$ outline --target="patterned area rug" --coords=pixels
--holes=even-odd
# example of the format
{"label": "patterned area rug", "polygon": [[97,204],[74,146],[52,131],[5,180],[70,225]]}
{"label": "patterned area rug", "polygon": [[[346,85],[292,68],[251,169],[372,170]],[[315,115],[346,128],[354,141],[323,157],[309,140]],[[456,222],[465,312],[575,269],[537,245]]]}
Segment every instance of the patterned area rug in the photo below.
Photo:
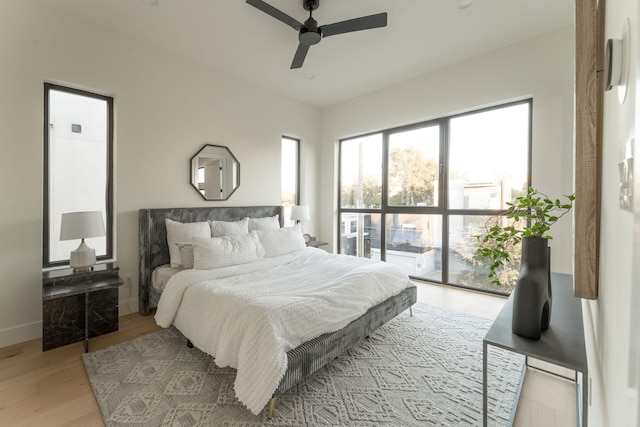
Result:
{"label": "patterned area rug", "polygon": [[[492,321],[418,303],[414,307],[414,318],[405,312],[353,347],[349,351],[280,397],[273,420],[267,420],[267,409],[256,417],[236,400],[233,388],[235,369],[216,367],[213,358],[196,349],[187,348],[185,338],[174,328],[160,331],[105,349],[83,355],[85,367],[106,426],[324,426],[482,426],[482,340]],[[489,407],[490,425],[508,425],[524,362],[521,356],[489,346]]]}

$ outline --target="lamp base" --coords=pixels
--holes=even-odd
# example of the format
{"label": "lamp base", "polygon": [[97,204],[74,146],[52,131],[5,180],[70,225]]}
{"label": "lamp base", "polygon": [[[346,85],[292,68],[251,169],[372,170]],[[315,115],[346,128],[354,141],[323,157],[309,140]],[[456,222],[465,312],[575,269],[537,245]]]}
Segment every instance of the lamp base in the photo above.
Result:
{"label": "lamp base", "polygon": [[78,248],[70,253],[70,267],[72,267],[74,272],[82,272],[91,271],[93,265],[96,263],[95,250],[89,247],[88,247],[82,238],[82,241]]}

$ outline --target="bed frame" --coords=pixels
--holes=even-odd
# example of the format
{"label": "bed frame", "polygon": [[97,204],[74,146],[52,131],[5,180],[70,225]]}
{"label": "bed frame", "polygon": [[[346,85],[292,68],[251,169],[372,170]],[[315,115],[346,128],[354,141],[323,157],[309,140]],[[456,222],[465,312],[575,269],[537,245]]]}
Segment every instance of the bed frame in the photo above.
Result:
{"label": "bed frame", "polygon": [[[284,208],[280,206],[251,206],[245,207],[179,208],[139,209],[139,312],[147,316],[157,304],[160,295],[151,285],[151,274],[156,267],[169,263],[169,252],[166,237],[165,217],[180,222],[193,222],[211,220],[235,221],[247,217],[257,218],[278,215],[281,227],[284,222]],[[315,372],[343,353],[360,340],[370,335],[378,328],[414,304],[417,296],[416,287],[413,286],[371,308],[364,314],[339,331],[328,333],[304,343],[287,353],[288,367],[269,405],[269,419],[273,414],[277,397],[302,380]]]}

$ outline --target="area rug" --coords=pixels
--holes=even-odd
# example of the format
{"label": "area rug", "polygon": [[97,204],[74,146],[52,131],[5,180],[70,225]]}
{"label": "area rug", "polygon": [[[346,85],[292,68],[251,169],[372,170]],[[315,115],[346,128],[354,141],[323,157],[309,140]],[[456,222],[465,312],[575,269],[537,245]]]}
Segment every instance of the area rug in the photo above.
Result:
{"label": "area rug", "polygon": [[[414,317],[405,312],[353,347],[346,353],[279,397],[273,419],[267,419],[267,409],[256,417],[236,399],[233,388],[235,369],[217,367],[212,357],[186,346],[186,339],[174,328],[159,331],[101,350],[83,355],[85,367],[106,426],[322,426],[478,426],[482,426],[482,340],[492,321],[419,303],[413,307]],[[489,425],[508,426],[524,364],[523,357],[489,346]]]}

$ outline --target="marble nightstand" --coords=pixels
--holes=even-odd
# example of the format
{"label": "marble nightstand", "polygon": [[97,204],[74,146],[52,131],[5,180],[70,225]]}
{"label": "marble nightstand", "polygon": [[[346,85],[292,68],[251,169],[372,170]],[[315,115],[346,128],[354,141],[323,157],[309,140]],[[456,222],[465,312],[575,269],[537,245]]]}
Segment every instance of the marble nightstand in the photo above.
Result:
{"label": "marble nightstand", "polygon": [[75,273],[70,268],[43,272],[42,284],[43,288],[43,351],[55,348],[84,340],[84,348],[87,353],[90,338],[118,330],[118,288],[124,284],[119,275],[119,269],[115,263],[95,264],[92,271]]}

